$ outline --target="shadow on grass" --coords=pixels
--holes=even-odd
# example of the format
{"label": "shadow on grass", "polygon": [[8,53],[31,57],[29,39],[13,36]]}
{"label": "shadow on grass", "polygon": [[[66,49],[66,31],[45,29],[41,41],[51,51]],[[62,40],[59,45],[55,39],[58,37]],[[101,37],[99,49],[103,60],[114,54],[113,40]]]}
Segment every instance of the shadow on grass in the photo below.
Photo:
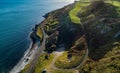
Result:
{"label": "shadow on grass", "polygon": [[89,57],[93,60],[98,60],[104,57],[104,56],[107,52],[112,50],[113,46],[113,45],[110,44],[102,48],[99,48],[89,49]]}
{"label": "shadow on grass", "polygon": [[[113,40],[114,34],[111,32],[114,32],[115,33],[117,29],[115,29],[111,28],[112,31],[109,31],[109,32],[105,34],[103,34],[99,33],[103,30],[99,29],[97,29],[101,31],[97,31],[96,29],[93,29],[97,26],[89,27],[87,25],[86,29],[87,27],[88,33],[91,33],[96,32],[94,34],[88,35],[91,37],[89,38],[91,42],[90,41],[89,52],[89,56],[92,60],[96,61],[102,58],[106,55],[106,53],[112,50],[115,45],[112,44],[114,39]],[[94,13],[99,12],[96,17],[101,16],[105,18],[107,19],[105,20],[111,21],[111,23],[114,22],[114,21],[108,19],[111,18],[118,18],[119,17],[118,10],[116,10],[120,8],[119,7],[111,5],[112,4],[106,4],[105,7],[104,7],[100,9],[95,8],[94,11]],[[110,23],[106,22],[105,23],[106,24],[110,24]],[[117,28],[116,24],[115,26],[114,24],[113,26]],[[94,23],[88,23],[89,25]],[[95,21],[93,22],[98,22],[96,21]],[[100,22],[103,23],[104,24],[104,22]],[[118,39],[117,41],[119,42]]]}

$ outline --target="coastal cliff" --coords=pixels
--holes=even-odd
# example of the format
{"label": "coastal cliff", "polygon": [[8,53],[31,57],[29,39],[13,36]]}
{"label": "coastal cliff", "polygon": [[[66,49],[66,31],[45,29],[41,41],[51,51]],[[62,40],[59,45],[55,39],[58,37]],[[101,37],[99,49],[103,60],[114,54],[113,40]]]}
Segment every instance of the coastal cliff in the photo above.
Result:
{"label": "coastal cliff", "polygon": [[[95,73],[100,73],[100,69],[101,70],[105,71],[102,73],[111,72],[120,72],[120,67],[119,63],[120,57],[119,58],[120,52],[120,24],[120,14],[119,10],[120,8],[120,2],[118,1],[114,1],[112,2],[108,0],[109,1],[90,1],[84,0],[86,1],[81,0],[83,1],[77,1],[74,3],[57,10],[50,12],[45,15],[44,14],[45,20],[40,23],[37,27],[38,28],[43,28],[45,32],[46,36],[42,36],[44,34],[39,30],[41,29],[37,29],[36,32],[37,36],[42,39],[44,37],[46,38],[44,53],[41,54],[33,70],[34,73],[42,73],[46,72],[55,73],[84,73],[88,72],[92,73],[97,72]],[[25,69],[20,72],[22,73],[26,73],[26,72],[29,68],[29,63],[25,68]]]}

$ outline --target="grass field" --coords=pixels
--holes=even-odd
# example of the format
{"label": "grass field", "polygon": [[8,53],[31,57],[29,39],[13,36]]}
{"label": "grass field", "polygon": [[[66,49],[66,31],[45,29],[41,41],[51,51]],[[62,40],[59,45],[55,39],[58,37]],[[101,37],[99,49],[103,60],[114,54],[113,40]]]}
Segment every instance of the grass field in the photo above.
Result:
{"label": "grass field", "polygon": [[[45,53],[40,56],[35,68],[34,73],[43,73],[41,72],[45,69],[47,69],[47,68],[52,61],[54,57],[54,55],[52,54],[49,55],[48,59],[45,59],[45,56],[48,54]],[[30,64],[28,64],[24,69],[24,71],[23,69],[21,73],[26,73],[27,69],[29,68]]]}
{"label": "grass field", "polygon": [[119,18],[120,16],[120,1],[113,1],[113,3],[112,4],[118,8],[116,8]]}
{"label": "grass field", "polygon": [[[70,18],[72,22],[76,24],[80,24],[81,23],[81,19],[79,18],[79,14],[81,10],[82,12],[82,7],[87,6],[89,4],[90,0],[84,0],[83,2],[83,0],[75,3],[77,4],[75,6],[69,13]],[[120,14],[120,1],[113,1],[113,3],[110,1],[112,0],[108,0],[107,2],[112,4],[117,7],[116,9],[117,9],[119,16]]]}
{"label": "grass field", "polygon": [[68,53],[66,52],[64,52],[62,56],[58,57],[58,58],[55,63],[55,66],[62,69],[69,69],[77,67],[80,63],[82,58],[82,56],[79,56],[73,55],[71,59],[68,59],[67,56]]}
{"label": "grass field", "polygon": [[97,61],[93,61],[93,60],[89,58],[86,62],[82,68],[80,68],[80,72],[83,73],[85,72],[90,73],[120,73],[120,42],[117,42],[117,45],[114,44],[116,43],[110,44],[114,46],[113,47],[107,46],[109,45],[103,46],[100,48],[103,49],[103,52],[105,48],[109,48],[108,49],[112,48],[110,52],[109,50],[104,56],[104,57]]}
{"label": "grass field", "polygon": [[[79,69],[80,73],[120,73],[120,42],[118,42],[119,44],[119,46],[113,45],[114,43],[112,44],[109,42],[110,43],[103,46],[100,46],[99,50],[97,47],[95,50],[90,51],[91,48],[89,48],[89,57],[85,64]],[[115,15],[117,16],[114,17],[116,18],[120,18],[120,1],[115,0],[115,2],[114,0],[112,4],[111,0],[105,2],[108,3],[109,3],[113,5],[114,6],[112,6],[114,10],[113,9],[113,13],[111,12],[107,12],[110,13],[114,16]],[[96,60],[94,58],[100,58]],[[112,18],[112,16],[108,16],[111,18]],[[116,11],[118,14],[116,15]],[[90,28],[89,25],[88,27]],[[113,32],[115,31],[114,29]],[[111,33],[110,31],[109,33]],[[113,40],[112,38],[111,40]]]}
{"label": "grass field", "polygon": [[59,70],[55,70],[51,73],[77,73],[73,70],[74,71],[69,71]]}
{"label": "grass field", "polygon": [[114,0],[110,1],[112,0],[108,0],[104,2],[111,4],[112,5],[113,5],[114,8],[113,9],[116,9],[114,10],[113,10],[113,14],[110,15],[115,15],[114,11],[115,13],[115,10],[117,13],[118,14],[114,17],[117,18],[115,17],[119,18],[120,16],[120,1],[118,0]]}
{"label": "grass field", "polygon": [[42,30],[39,26],[38,29],[36,33],[37,35],[38,36],[39,36],[42,40],[43,36]]}
{"label": "grass field", "polygon": [[75,6],[69,13],[70,18],[72,22],[76,24],[80,24],[81,22],[81,21],[78,15],[79,15],[79,14],[82,9],[82,7],[88,5],[88,3],[86,3],[76,2],[76,5]]}

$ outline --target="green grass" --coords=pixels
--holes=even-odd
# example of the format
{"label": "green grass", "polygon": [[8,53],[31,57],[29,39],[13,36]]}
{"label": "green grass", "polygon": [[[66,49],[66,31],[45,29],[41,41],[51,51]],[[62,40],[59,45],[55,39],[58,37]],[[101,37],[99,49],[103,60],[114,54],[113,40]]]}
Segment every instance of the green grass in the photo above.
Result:
{"label": "green grass", "polygon": [[50,31],[52,28],[46,25],[45,28],[47,31]]}
{"label": "green grass", "polygon": [[[54,57],[54,55],[52,54],[49,55],[48,59],[45,59],[45,56],[48,54],[45,53],[41,55],[38,60],[35,68],[34,73],[43,73],[41,72],[45,69],[47,69],[47,68],[52,61]],[[24,68],[25,69],[20,72],[22,73],[26,73],[26,72],[30,66],[30,64],[29,64]]]}
{"label": "green grass", "polygon": [[54,21],[50,21],[49,24],[49,25],[53,26],[54,25],[56,25],[60,23],[56,20],[52,20]]}
{"label": "green grass", "polygon": [[[119,46],[118,45],[114,45],[114,47],[112,47],[112,50],[107,52],[104,56],[104,57],[97,61],[94,61],[89,58],[86,62],[82,68],[80,68],[80,72],[83,73],[85,72],[90,73],[120,73],[120,42],[118,42]],[[100,48],[103,49],[104,52],[104,48],[106,48],[110,49],[109,45],[107,45]]]}
{"label": "green grass", "polygon": [[116,6],[120,7],[120,1],[113,1],[113,3],[112,4]]}
{"label": "green grass", "polygon": [[[103,46],[100,46],[100,48],[95,48],[95,49],[90,51],[91,48],[89,48],[89,57],[85,64],[84,64],[82,68],[78,69],[80,70],[80,73],[120,73],[120,46],[119,47],[112,44],[111,43],[110,41],[109,43]],[[113,12],[114,13],[110,12],[111,13],[114,15],[116,15],[116,17],[114,18],[120,17],[120,1],[114,1],[113,4],[109,1],[108,3],[111,3],[113,6]],[[111,36],[113,31],[114,32],[116,30],[118,29],[116,29],[111,31],[109,33]],[[90,28],[92,25],[86,27],[88,27],[88,28],[92,29],[94,28]],[[118,14],[117,15],[115,14],[116,12],[116,9]],[[93,59],[96,58],[100,58],[96,60]],[[96,30],[96,36],[98,32]],[[94,24],[96,25],[95,22]],[[90,31],[93,32],[95,31]],[[106,38],[107,39],[110,37]],[[112,40],[114,39],[109,39]],[[107,35],[106,33],[105,35]],[[119,44],[120,45],[120,41]],[[92,46],[94,46],[93,44]],[[111,16],[110,17],[111,19]],[[115,25],[114,26],[115,28]]]}
{"label": "green grass", "polygon": [[30,66],[30,64],[27,64],[25,67],[20,73],[26,73],[28,69]]}
{"label": "green grass", "polygon": [[57,27],[58,25],[59,27],[59,21],[57,20],[51,20],[53,21],[48,21],[46,25],[45,26],[46,30],[49,31]]}
{"label": "green grass", "polygon": [[58,57],[55,63],[55,66],[62,69],[69,69],[77,67],[80,63],[81,61],[82,56],[79,56],[73,55],[70,61],[67,57],[67,54],[69,53],[65,52],[64,52],[62,56]]}
{"label": "green grass", "polygon": [[75,8],[70,11],[69,15],[70,17],[72,22],[75,23],[79,24],[80,22],[80,17],[79,19],[78,14],[80,10],[80,4],[78,3],[77,2]]}
{"label": "green grass", "polygon": [[52,55],[51,53],[48,59],[45,59],[45,56],[48,54],[42,54],[39,59],[36,65],[35,72],[33,73],[42,73],[43,70],[47,68],[52,61],[54,57],[53,53]]}
{"label": "green grass", "polygon": [[117,10],[116,8],[119,18],[120,16],[120,1],[113,1],[113,5],[117,7]]}
{"label": "green grass", "polygon": [[59,70],[55,70],[51,73],[77,73],[74,71],[69,71]]}
{"label": "green grass", "polygon": [[85,3],[76,2],[75,6],[69,13],[70,18],[72,22],[76,24],[80,24],[81,22],[81,21],[78,15],[79,15],[79,14],[82,9],[82,8],[80,7],[85,6],[89,4]]}
{"label": "green grass", "polygon": [[[115,10],[113,10],[113,13],[116,9],[117,13],[118,13],[116,17],[120,17],[120,1],[116,1],[118,0],[111,2],[111,0],[108,0],[104,2],[111,4],[112,4]],[[114,16],[114,13],[113,14]]]}
{"label": "green grass", "polygon": [[38,37],[39,36],[42,40],[43,36],[43,35],[41,27],[38,27],[38,29],[36,33]]}

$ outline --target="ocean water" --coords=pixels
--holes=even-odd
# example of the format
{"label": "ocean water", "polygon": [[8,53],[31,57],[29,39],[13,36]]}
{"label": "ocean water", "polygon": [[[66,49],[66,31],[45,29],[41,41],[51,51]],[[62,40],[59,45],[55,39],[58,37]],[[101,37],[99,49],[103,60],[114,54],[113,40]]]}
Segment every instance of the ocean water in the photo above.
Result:
{"label": "ocean water", "polygon": [[0,0],[0,73],[8,73],[19,61],[23,56],[24,55],[26,50],[28,49],[31,42],[30,37],[29,39],[29,34],[31,31],[31,30],[35,25],[36,24],[40,23],[44,18],[42,16],[46,13],[48,12],[62,7],[73,2],[75,0]]}

